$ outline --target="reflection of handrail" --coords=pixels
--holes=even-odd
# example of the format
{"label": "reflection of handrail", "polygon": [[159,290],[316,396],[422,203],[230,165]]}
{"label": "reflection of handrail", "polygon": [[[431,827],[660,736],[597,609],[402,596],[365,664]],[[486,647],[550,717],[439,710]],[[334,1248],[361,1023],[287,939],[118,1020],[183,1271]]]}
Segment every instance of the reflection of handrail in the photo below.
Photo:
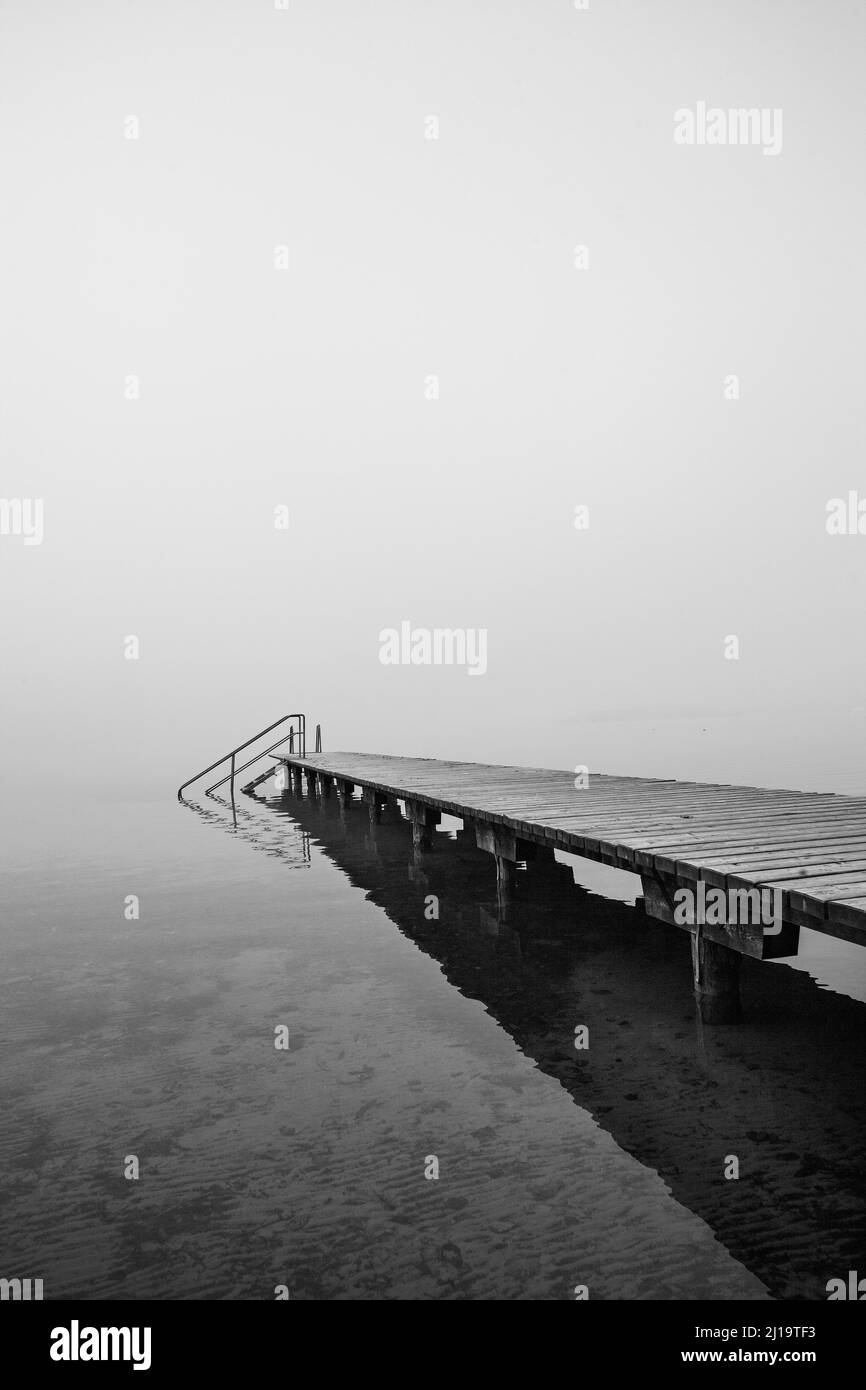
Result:
{"label": "reflection of handrail", "polygon": [[[231,767],[229,774],[207,790],[206,794],[227,781],[231,781],[231,793],[233,814],[236,822],[234,799],[234,780],[238,770],[242,770],[269,753],[271,749],[265,750],[243,765],[241,769],[236,768],[236,755],[265,735],[288,720],[298,719],[298,731],[299,755],[305,757],[305,715],[297,713],[283,716],[240,745],[231,750],[183,784],[178,790],[177,797],[179,801],[183,801],[183,792],[191,785],[230,759]],[[289,738],[293,748],[295,731],[293,727],[289,734],[271,747],[278,746]]]}

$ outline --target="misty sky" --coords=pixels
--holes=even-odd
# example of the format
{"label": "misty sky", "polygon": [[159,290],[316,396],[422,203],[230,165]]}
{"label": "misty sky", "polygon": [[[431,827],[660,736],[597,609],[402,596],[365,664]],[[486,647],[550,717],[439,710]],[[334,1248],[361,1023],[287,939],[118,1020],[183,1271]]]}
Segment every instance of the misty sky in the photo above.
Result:
{"label": "misty sky", "polygon": [[[44,499],[44,543],[1,535],[4,780],[171,792],[184,777],[280,714],[301,707],[329,747],[866,792],[864,536],[826,534],[826,501],[866,487],[862,409],[864,348],[864,7],[846,2],[630,3],[596,0],[582,13],[568,0],[294,0],[284,13],[267,0],[83,0],[52,6],[0,3],[0,155],[3,170],[0,497]],[[378,633],[401,624],[488,629],[488,670],[479,680],[456,668],[382,666]],[[698,104],[782,109],[783,148],[676,146],[673,112]],[[739,636],[740,661],[724,660],[726,635]],[[126,635],[140,638],[140,660],[124,660]],[[590,507],[589,530],[572,525],[577,504]],[[273,527],[278,505],[289,506],[289,530]],[[575,269],[574,246],[588,247],[588,269]],[[739,400],[724,398],[729,375],[739,377]],[[288,246],[288,270],[274,268],[278,245]]]}

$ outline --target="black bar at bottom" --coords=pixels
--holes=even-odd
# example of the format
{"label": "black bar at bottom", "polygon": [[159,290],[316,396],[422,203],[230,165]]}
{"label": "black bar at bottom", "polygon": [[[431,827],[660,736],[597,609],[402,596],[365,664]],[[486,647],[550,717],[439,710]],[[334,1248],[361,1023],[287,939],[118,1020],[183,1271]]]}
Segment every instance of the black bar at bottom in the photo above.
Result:
{"label": "black bar at bottom", "polygon": [[[392,1324],[387,1312],[375,1316],[367,1303],[354,1313],[309,1302],[275,1297],[274,1302],[96,1302],[3,1302],[0,1306],[0,1369],[17,1371],[22,1382],[32,1374],[62,1377],[134,1374],[138,1364],[142,1384],[185,1375],[225,1379],[234,1373],[256,1374],[256,1383],[271,1370],[292,1379],[333,1374],[335,1358],[344,1358],[350,1378],[380,1373],[388,1363],[401,1366],[401,1378],[412,1377],[407,1341],[423,1354],[423,1380],[428,1383],[440,1355],[443,1376],[455,1376],[456,1343],[442,1336],[442,1313],[432,1317],[419,1307],[407,1323],[406,1307]],[[728,1303],[593,1302],[576,1298],[567,1313],[543,1324],[543,1344],[516,1337],[512,1313],[496,1337],[497,1310],[487,1306],[460,1315],[471,1320],[460,1327],[471,1335],[460,1345],[481,1352],[481,1343],[472,1336],[480,1324],[494,1335],[483,1340],[483,1367],[488,1380],[500,1355],[513,1377],[515,1359],[535,1348],[536,1370],[563,1362],[577,1377],[638,1371],[644,1377],[665,1376],[673,1368],[761,1366],[774,1370],[791,1366],[820,1372],[822,1381],[856,1366],[863,1335],[863,1312],[841,1304],[852,1300],[811,1303],[748,1302]],[[351,1339],[333,1339],[345,1317]],[[866,1302],[866,1278],[854,1301]],[[385,1316],[385,1324],[370,1323],[370,1317]],[[381,1340],[393,1331],[393,1344]]]}

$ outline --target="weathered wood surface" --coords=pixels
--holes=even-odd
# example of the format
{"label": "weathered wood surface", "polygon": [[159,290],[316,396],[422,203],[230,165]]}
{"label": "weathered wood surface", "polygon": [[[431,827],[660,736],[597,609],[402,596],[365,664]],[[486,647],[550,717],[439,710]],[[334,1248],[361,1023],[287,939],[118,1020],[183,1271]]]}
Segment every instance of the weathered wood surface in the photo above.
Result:
{"label": "weathered wood surface", "polygon": [[786,920],[866,945],[866,797],[590,774],[588,787],[576,788],[573,774],[561,771],[344,752],[281,757],[291,766],[315,769],[330,777],[465,819],[508,827],[526,841],[547,844],[639,874],[656,873],[687,887],[700,879],[720,888],[757,887],[780,888]]}

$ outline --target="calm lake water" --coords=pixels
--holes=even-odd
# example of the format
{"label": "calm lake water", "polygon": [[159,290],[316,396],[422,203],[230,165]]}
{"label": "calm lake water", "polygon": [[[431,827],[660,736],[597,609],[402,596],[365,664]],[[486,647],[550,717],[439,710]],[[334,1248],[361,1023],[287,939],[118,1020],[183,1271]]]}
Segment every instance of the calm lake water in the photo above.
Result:
{"label": "calm lake water", "polygon": [[[493,865],[452,821],[443,822],[433,854],[414,859],[409,825],[392,809],[373,827],[364,809],[292,796],[240,800],[237,831],[224,803],[46,801],[26,807],[7,837],[2,876],[2,1125],[0,1129],[0,1276],[43,1278],[46,1297],[269,1299],[285,1284],[293,1299],[569,1299],[585,1284],[591,1299],[824,1299],[827,1280],[864,1266],[863,1111],[864,967],[859,950],[809,934],[797,963],[744,964],[742,1026],[703,1028],[695,1015],[686,938],[644,917],[633,879],[577,859],[520,873],[512,920],[497,920]],[[577,1026],[589,1028],[589,1049],[574,1049]],[[739,1180],[724,1179],[728,1155],[739,1159]],[[139,919],[124,917],[128,895],[139,897]],[[137,1181],[123,1176],[130,1155],[140,1163]],[[288,1028],[288,1050],[274,1047],[278,1028]]]}

